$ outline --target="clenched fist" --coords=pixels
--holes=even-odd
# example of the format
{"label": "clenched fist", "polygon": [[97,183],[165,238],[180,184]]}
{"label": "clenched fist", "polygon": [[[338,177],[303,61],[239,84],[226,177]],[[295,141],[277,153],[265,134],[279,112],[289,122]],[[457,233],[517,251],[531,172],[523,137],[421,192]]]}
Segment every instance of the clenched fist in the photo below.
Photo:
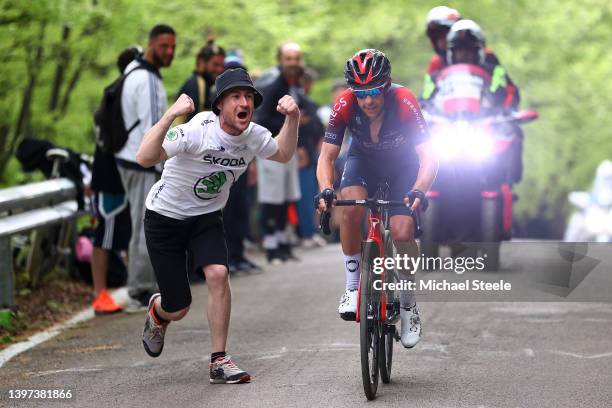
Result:
{"label": "clenched fist", "polygon": [[294,99],[290,95],[285,95],[278,101],[277,110],[279,112],[286,116],[289,116],[298,119],[300,114],[298,106]]}
{"label": "clenched fist", "polygon": [[187,95],[183,93],[179,97],[170,109],[171,114],[175,117],[185,115],[194,111],[195,109],[193,100]]}

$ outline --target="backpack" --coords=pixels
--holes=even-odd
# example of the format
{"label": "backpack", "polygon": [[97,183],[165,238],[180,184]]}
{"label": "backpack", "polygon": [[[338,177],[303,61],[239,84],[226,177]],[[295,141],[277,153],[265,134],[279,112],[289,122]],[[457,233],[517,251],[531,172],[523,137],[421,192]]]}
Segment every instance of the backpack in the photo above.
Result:
{"label": "backpack", "polygon": [[102,100],[98,109],[94,114],[94,122],[97,128],[96,137],[98,145],[106,152],[117,153],[123,148],[127,141],[129,135],[140,123],[139,119],[126,130],[121,107],[122,92],[125,79],[133,72],[139,69],[146,69],[146,67],[138,66],[118,78],[104,89]]}

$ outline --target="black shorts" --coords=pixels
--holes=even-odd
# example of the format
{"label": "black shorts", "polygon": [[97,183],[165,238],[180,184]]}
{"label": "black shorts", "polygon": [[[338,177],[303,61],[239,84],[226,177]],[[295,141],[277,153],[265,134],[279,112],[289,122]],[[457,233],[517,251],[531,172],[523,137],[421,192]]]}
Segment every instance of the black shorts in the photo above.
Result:
{"label": "black shorts", "polygon": [[221,211],[188,218],[183,220],[174,219],[147,209],[145,213],[144,226],[147,248],[157,280],[161,295],[162,308],[168,312],[176,312],[190,305],[192,301],[187,269],[198,270],[204,266],[216,264],[228,266],[228,257]]}
{"label": "black shorts", "polygon": [[97,224],[94,236],[94,247],[118,251],[127,250],[128,248],[132,230],[129,204],[124,194],[116,194],[101,192],[96,192],[93,199],[93,204],[97,221]]}
{"label": "black shorts", "polygon": [[[373,197],[376,193],[379,182],[387,180],[390,188],[390,193],[389,200],[403,200],[406,195],[413,187],[417,177],[419,166],[402,163],[402,160],[381,160],[377,158],[369,158],[362,154],[349,153],[344,169],[340,185],[340,189],[351,186],[361,186],[366,188],[368,197]],[[410,215],[410,209],[407,207],[390,207],[388,212],[390,216],[397,215]]]}

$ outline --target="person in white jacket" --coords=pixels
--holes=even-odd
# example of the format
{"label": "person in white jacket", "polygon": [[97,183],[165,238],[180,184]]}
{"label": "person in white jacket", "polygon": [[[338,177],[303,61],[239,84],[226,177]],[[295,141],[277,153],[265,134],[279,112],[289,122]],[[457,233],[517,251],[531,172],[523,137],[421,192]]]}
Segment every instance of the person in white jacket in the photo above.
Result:
{"label": "person in white jacket", "polygon": [[159,69],[171,65],[174,55],[176,40],[175,31],[168,25],[157,25],[150,30],[147,49],[143,57],[135,60],[126,67],[124,74],[130,73],[124,81],[121,102],[125,126],[129,133],[127,141],[123,148],[115,154],[118,170],[129,202],[132,227],[132,235],[129,246],[128,283],[128,292],[131,298],[126,311],[143,309],[147,305],[149,297],[158,290],[151,263],[148,256],[144,235],[143,222],[146,195],[158,178],[155,168],[145,169],[137,163],[136,154],[144,135],[163,115],[167,107],[167,96]]}

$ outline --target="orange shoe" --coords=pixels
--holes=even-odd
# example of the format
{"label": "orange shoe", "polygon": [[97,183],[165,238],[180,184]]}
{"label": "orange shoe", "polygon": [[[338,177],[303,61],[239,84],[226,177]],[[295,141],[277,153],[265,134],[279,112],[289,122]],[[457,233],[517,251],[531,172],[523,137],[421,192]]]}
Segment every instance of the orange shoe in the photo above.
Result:
{"label": "orange shoe", "polygon": [[96,315],[103,315],[117,313],[122,311],[122,308],[118,305],[115,302],[112,298],[108,293],[106,289],[103,289],[100,293],[93,301],[92,306]]}

